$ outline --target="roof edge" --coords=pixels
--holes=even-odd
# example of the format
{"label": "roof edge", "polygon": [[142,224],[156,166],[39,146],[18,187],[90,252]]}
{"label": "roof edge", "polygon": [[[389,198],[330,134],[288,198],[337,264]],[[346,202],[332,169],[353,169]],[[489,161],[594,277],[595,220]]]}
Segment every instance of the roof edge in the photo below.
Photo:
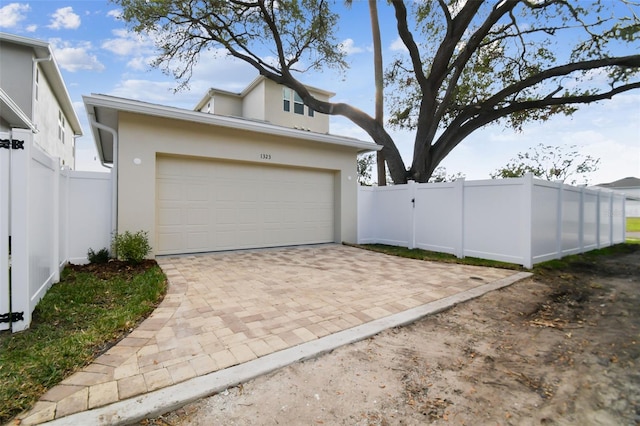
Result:
{"label": "roof edge", "polygon": [[[166,118],[253,132],[257,132],[277,136],[288,137],[358,149],[359,152],[382,150],[381,146],[371,142],[343,136],[310,132],[275,125],[268,123],[245,119],[204,113],[187,109],[148,103],[141,101],[98,94],[82,96],[87,112],[101,108]],[[95,132],[92,125],[92,132],[97,143]]]}

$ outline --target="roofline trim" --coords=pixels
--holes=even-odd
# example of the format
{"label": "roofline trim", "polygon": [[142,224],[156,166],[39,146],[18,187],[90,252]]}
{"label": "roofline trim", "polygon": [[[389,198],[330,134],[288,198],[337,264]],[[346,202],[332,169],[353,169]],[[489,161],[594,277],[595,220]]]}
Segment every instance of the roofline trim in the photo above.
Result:
{"label": "roofline trim", "polygon": [[[147,103],[140,101],[97,94],[93,94],[89,96],[82,96],[88,113],[93,110],[94,115],[96,108],[108,108],[120,111],[173,119],[246,131],[263,133],[270,135],[301,139],[353,148],[363,151],[380,151],[382,147],[372,142],[341,136],[317,133],[283,127],[267,123],[252,121],[234,117],[230,117],[204,113],[196,111],[161,105]],[[92,131],[95,139],[97,132]]]}

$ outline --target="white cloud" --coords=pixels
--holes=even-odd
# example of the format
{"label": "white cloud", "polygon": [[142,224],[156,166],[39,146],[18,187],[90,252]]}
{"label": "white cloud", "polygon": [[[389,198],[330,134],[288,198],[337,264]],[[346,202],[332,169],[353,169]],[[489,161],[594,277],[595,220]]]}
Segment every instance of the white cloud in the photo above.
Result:
{"label": "white cloud", "polygon": [[126,64],[127,68],[133,71],[144,71],[150,69],[150,65],[155,58],[156,51],[152,37],[147,35],[141,35],[134,32],[130,32],[124,29],[117,29],[112,31],[114,38],[108,39],[102,43],[101,47],[106,50],[122,58],[130,58]]}
{"label": "white cloud", "polygon": [[358,47],[354,45],[354,40],[350,38],[347,38],[339,44],[339,49],[343,51],[346,55],[350,55],[363,52],[365,50],[362,48]]}
{"label": "white cloud", "polygon": [[139,56],[134,58],[127,62],[127,67],[135,71],[143,71],[147,70],[151,68],[151,62],[155,59],[152,56],[148,57],[143,57]]}
{"label": "white cloud", "polygon": [[170,81],[155,81],[139,79],[128,79],[120,81],[115,88],[109,92],[109,95],[131,99],[139,100],[167,105],[175,104],[174,100],[175,96],[172,90],[175,85]]}
{"label": "white cloud", "polygon": [[233,92],[240,92],[252,81],[258,76],[258,72],[250,65],[238,59],[228,56],[224,49],[215,49],[202,54],[195,69],[190,83],[191,91],[195,93],[200,98],[208,88],[213,87]]}
{"label": "white cloud", "polygon": [[97,57],[89,52],[93,49],[91,42],[81,42],[74,46],[69,42],[58,39],[52,39],[50,42],[57,61],[61,68],[71,72],[75,72],[80,70],[93,71],[102,71],[106,68],[97,58]]}
{"label": "white cloud", "polygon": [[140,56],[141,53],[153,51],[154,47],[152,39],[149,37],[140,35],[136,33],[128,31],[124,29],[117,29],[112,31],[114,38],[109,39],[102,43],[101,47],[119,56],[129,56],[133,55]]}
{"label": "white cloud", "polygon": [[48,28],[55,29],[77,29],[81,23],[80,16],[74,13],[72,7],[65,7],[57,9],[53,15],[49,25],[48,24]]}
{"label": "white cloud", "polygon": [[404,43],[401,39],[402,38],[398,37],[391,43],[390,48],[393,52],[394,51],[408,52],[408,50]]}
{"label": "white cloud", "polygon": [[25,13],[29,11],[31,7],[27,4],[15,3],[11,3],[7,5],[0,8],[0,28],[13,28],[17,27],[19,23],[25,19],[26,17]]}
{"label": "white cloud", "polygon": [[122,16],[122,11],[119,9],[115,9],[108,11],[106,15],[115,19],[120,19]]}
{"label": "white cloud", "polygon": [[38,26],[35,24],[31,24],[33,25],[29,25],[24,29],[28,32],[35,32],[37,30]]}

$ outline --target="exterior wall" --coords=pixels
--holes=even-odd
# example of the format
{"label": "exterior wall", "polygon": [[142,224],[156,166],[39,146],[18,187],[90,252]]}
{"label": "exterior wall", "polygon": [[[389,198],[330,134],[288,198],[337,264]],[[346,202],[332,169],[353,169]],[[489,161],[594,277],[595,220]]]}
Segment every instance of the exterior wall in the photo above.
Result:
{"label": "exterior wall", "polygon": [[[59,103],[52,90],[40,65],[38,65],[38,99],[33,104],[34,83],[35,79],[33,63],[34,56],[31,48],[7,42],[0,42],[0,86],[32,121],[40,131],[34,137],[34,142],[49,155],[60,158],[63,166],[74,168],[75,164],[74,133],[69,123],[68,117],[65,116],[65,137],[63,142],[58,139],[58,112],[61,111]],[[1,123],[0,128],[4,130],[10,129],[5,123]]]}
{"label": "exterior wall", "polygon": [[264,120],[269,121],[267,114],[268,109],[267,98],[265,92],[265,85],[266,79],[262,79],[252,90],[246,94],[242,100],[242,117],[259,120]]}
{"label": "exterior wall", "polygon": [[6,120],[4,120],[1,116],[0,118],[0,132],[8,132],[11,128],[11,127]]}
{"label": "exterior wall", "polygon": [[[151,245],[155,248],[156,228],[156,155],[176,155],[229,160],[285,166],[306,167],[333,171],[335,178],[335,242],[356,242],[357,194],[356,149],[328,146],[299,139],[278,137],[245,131],[223,128],[169,119],[160,119],[138,114],[120,112],[118,127],[119,131],[118,170],[118,232],[143,230],[148,231]],[[272,160],[261,160],[261,154],[268,154]],[[137,166],[134,159],[140,160]]]}
{"label": "exterior wall", "polygon": [[0,42],[0,86],[33,122],[32,112],[33,66],[33,52],[29,47],[4,42]]}
{"label": "exterior wall", "polygon": [[[329,116],[321,113],[315,112],[313,117],[309,117],[308,112],[309,108],[305,105],[303,115],[294,113],[294,107],[293,92],[292,90],[291,107],[289,112],[283,110],[283,86],[269,80],[264,80],[262,83],[265,87],[264,91],[265,95],[265,112],[264,119],[274,124],[285,126],[291,128],[300,128],[319,133],[329,133]],[[324,101],[328,101],[328,97],[318,92],[311,90],[312,94],[319,99]],[[245,104],[249,102],[248,95],[245,99]]]}
{"label": "exterior wall", "polygon": [[[51,88],[44,72],[39,71],[38,98],[35,102],[34,116],[33,120],[37,126],[39,131],[34,137],[35,143],[51,156],[59,157],[62,165],[73,169],[75,166],[74,132],[69,123],[68,117],[62,111],[60,105]],[[65,124],[64,127],[65,131],[62,139],[59,138],[58,128],[59,112],[63,115]]]}
{"label": "exterior wall", "polygon": [[[207,113],[220,115],[240,117],[242,116],[242,102],[239,96],[221,93],[218,92],[209,98],[209,101],[203,105],[203,107],[198,111]],[[210,108],[208,108],[208,104],[210,104]]]}

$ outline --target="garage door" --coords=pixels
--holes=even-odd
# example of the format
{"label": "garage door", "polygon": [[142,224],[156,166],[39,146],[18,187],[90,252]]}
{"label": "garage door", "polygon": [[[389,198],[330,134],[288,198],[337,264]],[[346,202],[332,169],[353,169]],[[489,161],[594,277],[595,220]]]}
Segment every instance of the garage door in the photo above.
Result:
{"label": "garage door", "polygon": [[156,214],[157,254],[172,254],[332,242],[334,241],[334,175],[331,171],[273,166],[261,164],[218,161],[170,157],[158,157],[156,179]]}

